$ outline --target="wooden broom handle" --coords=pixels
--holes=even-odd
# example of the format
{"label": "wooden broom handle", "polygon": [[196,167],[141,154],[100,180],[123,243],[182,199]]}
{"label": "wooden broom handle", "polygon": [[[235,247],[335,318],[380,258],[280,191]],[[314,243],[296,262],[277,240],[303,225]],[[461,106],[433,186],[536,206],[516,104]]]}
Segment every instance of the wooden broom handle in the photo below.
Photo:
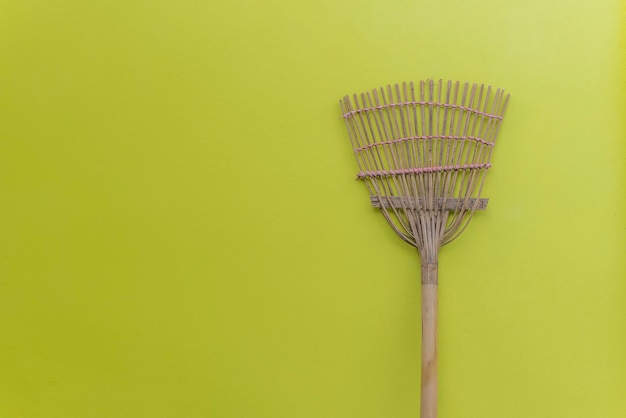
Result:
{"label": "wooden broom handle", "polygon": [[438,267],[437,262],[428,262],[422,261],[422,343],[421,360],[421,418],[436,418],[437,414],[437,387],[438,381],[437,358],[437,321],[438,299]]}

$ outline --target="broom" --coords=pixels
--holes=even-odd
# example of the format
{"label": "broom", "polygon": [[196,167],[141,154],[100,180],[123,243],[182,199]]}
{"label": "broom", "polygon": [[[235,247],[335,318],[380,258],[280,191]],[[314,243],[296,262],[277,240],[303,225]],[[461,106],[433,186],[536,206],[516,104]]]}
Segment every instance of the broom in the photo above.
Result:
{"label": "broom", "polygon": [[493,149],[509,98],[503,90],[475,84],[426,80],[415,85],[412,81],[344,98],[339,102],[360,171],[357,176],[367,186],[372,206],[379,209],[395,232],[407,243],[417,248],[421,259],[422,311],[421,418],[435,418],[437,414],[437,319],[438,254],[440,247],[452,241],[464,231],[475,211],[486,209],[488,200],[480,197]]}

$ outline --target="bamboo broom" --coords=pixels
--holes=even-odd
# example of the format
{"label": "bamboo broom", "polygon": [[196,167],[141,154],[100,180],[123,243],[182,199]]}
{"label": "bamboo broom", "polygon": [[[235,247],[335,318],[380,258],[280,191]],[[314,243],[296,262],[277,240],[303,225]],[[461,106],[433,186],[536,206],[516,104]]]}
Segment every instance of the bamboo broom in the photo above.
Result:
{"label": "bamboo broom", "polygon": [[421,418],[437,418],[437,357],[438,255],[440,247],[452,241],[464,231],[476,210],[485,210],[489,199],[480,198],[487,170],[491,167],[490,160],[509,97],[503,90],[475,84],[426,80],[416,83],[403,83],[344,98],[339,102],[360,171],[357,176],[367,186],[372,206],[379,209],[395,232],[407,243],[417,248],[421,259],[422,309]]}

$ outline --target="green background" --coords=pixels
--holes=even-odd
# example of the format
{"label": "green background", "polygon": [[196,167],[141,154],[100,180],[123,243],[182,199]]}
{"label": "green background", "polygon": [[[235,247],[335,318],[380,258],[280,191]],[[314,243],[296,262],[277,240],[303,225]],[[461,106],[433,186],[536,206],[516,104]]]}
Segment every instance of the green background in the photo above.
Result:
{"label": "green background", "polygon": [[388,83],[433,78],[490,83],[513,94],[484,191],[491,201],[459,239],[442,250],[440,261],[440,418],[621,418],[626,416],[626,291],[624,181],[624,17],[622,1],[340,1],[165,0],[95,1],[1,0],[0,5],[0,418],[399,418],[418,417],[420,328],[419,258],[413,249],[402,243],[369,204],[366,189],[354,180],[357,169],[340,115],[338,98]]}

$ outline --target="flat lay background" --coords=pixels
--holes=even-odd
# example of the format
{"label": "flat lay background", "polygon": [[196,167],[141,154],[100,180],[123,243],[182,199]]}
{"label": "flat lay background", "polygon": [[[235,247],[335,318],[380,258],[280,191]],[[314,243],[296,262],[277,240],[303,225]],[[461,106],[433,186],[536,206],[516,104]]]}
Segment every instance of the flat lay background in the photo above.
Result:
{"label": "flat lay background", "polygon": [[440,418],[623,418],[626,414],[625,128],[624,8],[622,1],[415,1],[151,0],[2,0],[0,10],[0,418],[414,418],[419,416],[420,291],[418,254],[395,236],[380,214],[370,207],[365,187],[354,180],[357,169],[340,114],[339,97],[390,83],[431,78],[485,83],[507,89],[512,96],[483,194],[491,199],[488,210],[478,214],[460,238],[442,250],[440,260]]}

